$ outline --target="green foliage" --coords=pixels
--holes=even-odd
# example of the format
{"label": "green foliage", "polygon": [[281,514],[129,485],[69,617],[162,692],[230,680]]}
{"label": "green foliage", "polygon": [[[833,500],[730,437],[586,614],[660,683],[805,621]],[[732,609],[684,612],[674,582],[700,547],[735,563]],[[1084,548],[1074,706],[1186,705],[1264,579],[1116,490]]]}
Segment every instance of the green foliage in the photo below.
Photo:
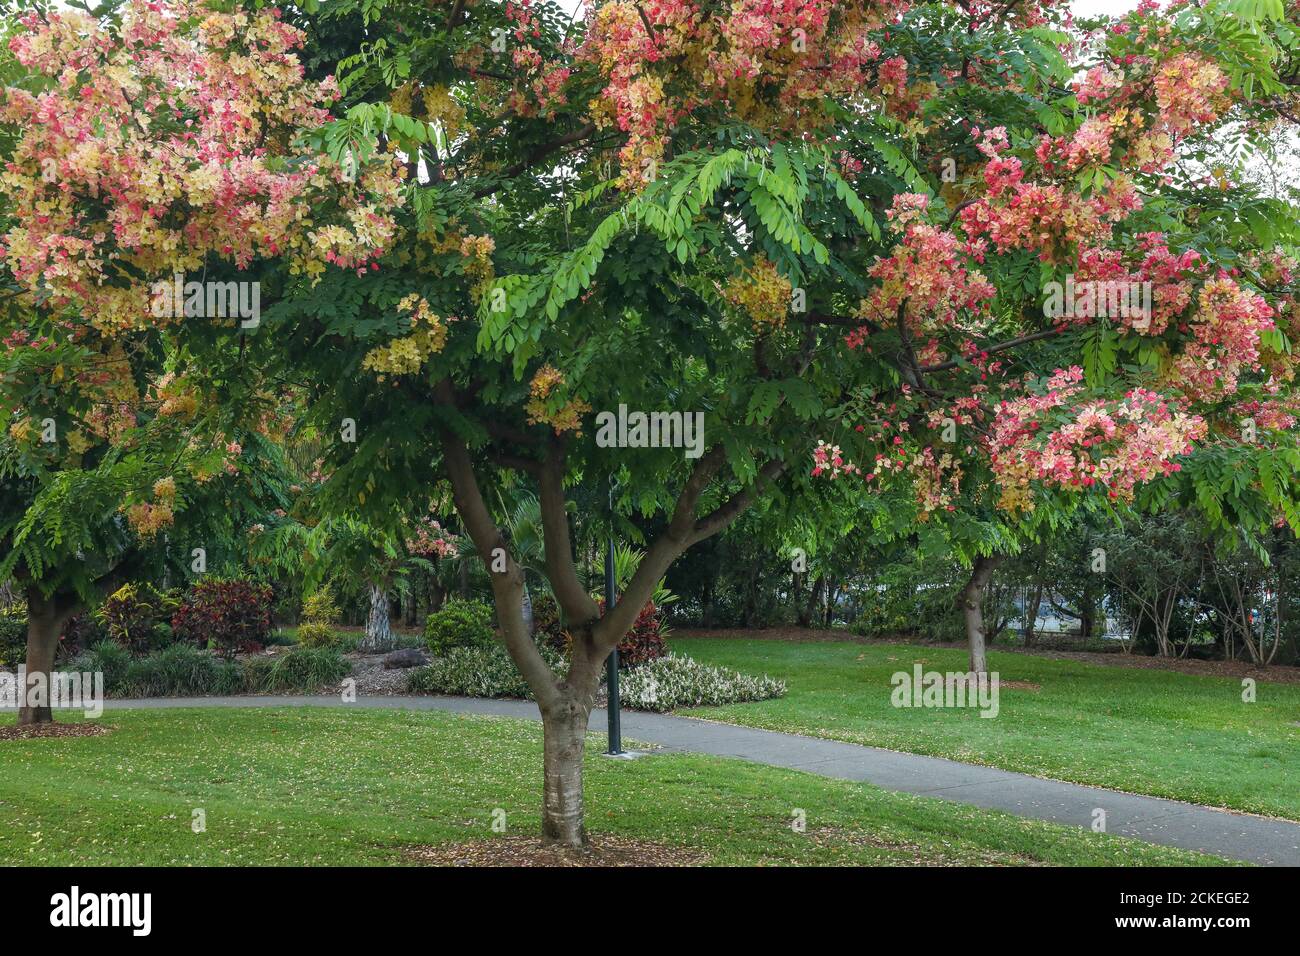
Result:
{"label": "green foliage", "polygon": [[169,622],[181,602],[175,593],[159,591],[148,583],[124,585],[108,597],[96,612],[96,618],[110,638],[135,655],[140,655],[169,644],[172,634]]}
{"label": "green foliage", "polygon": [[320,621],[306,620],[297,627],[297,645],[304,647],[327,647],[336,646],[338,642],[337,634],[331,624]]}
{"label": "green foliage", "polygon": [[425,638],[428,648],[435,657],[442,657],[454,649],[471,647],[484,648],[494,646],[496,642],[492,623],[492,608],[484,602],[475,600],[464,600],[452,598],[438,611],[430,615],[426,623]]}
{"label": "green foliage", "polygon": [[25,657],[27,634],[27,613],[25,604],[20,602],[6,608],[0,608],[0,666],[13,666],[23,661]]}
{"label": "green foliage", "polygon": [[338,622],[340,614],[332,589],[327,586],[315,590],[304,600],[302,610],[302,619],[306,622],[316,624],[333,624]]}
{"label": "green foliage", "polygon": [[67,669],[80,672],[103,673],[105,693],[111,695],[121,691],[125,677],[132,663],[131,653],[124,647],[111,640],[103,640],[92,645],[70,663]]}
{"label": "green foliage", "polygon": [[[506,697],[531,699],[533,695],[525,680],[503,646],[496,644],[489,646],[461,646],[453,647],[434,659],[428,666],[411,669],[408,678],[408,690],[418,693],[432,693],[491,698]],[[539,650],[544,660],[552,670],[557,672],[563,667],[563,657],[557,652],[543,645]]]}
{"label": "green foliage", "polygon": [[250,693],[286,693],[315,691],[339,683],[351,670],[351,665],[335,648],[323,647],[296,648],[281,654],[251,658],[244,662],[244,677],[246,688]]}
{"label": "green foliage", "polygon": [[104,673],[105,693],[112,697],[220,696],[247,693],[294,693],[313,692],[337,683],[350,672],[351,666],[336,650],[328,648],[298,648],[273,656],[261,656],[239,661],[227,660],[192,645],[178,643],[151,654],[133,659],[125,649],[110,640],[99,643],[69,663],[68,670]]}
{"label": "green foliage", "polygon": [[130,661],[119,683],[109,683],[106,676],[106,693],[124,697],[155,697],[221,695],[237,694],[244,690],[243,672],[239,664],[221,659],[208,652],[186,644],[174,644],[155,653]]}

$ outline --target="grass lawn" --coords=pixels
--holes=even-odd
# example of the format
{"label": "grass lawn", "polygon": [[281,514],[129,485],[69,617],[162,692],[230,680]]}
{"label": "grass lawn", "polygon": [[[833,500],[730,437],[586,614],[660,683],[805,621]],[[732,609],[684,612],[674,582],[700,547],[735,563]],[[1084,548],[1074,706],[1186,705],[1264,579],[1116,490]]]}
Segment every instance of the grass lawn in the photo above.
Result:
{"label": "grass lawn", "polygon": [[697,715],[735,723],[978,763],[1063,780],[1300,820],[1300,686],[1258,683],[1256,703],[1243,703],[1240,680],[1049,659],[1016,653],[989,653],[990,667],[1002,680],[1035,683],[1040,689],[1001,689],[999,716],[982,719],[976,710],[892,707],[890,675],[921,662],[926,670],[964,671],[968,663],[965,651],[901,644],[796,643],[767,640],[671,638],[671,647],[704,662],[786,679],[789,692],[784,699],[697,710]]}
{"label": "grass lawn", "polygon": [[[0,740],[0,865],[145,864],[400,864],[406,847],[502,839],[490,829],[494,807],[506,810],[509,834],[535,835],[540,825],[541,728],[530,721],[445,714],[284,708],[271,710],[112,711],[101,722],[116,729],[106,736],[56,739]],[[600,759],[594,735],[588,750],[588,824],[598,840],[601,833],[701,851],[714,864],[1180,864],[1224,862],[1200,855],[786,770],[709,757],[660,755],[629,762]],[[795,807],[806,812],[807,832],[795,833],[790,824]],[[191,832],[192,811],[205,809],[207,832]]]}

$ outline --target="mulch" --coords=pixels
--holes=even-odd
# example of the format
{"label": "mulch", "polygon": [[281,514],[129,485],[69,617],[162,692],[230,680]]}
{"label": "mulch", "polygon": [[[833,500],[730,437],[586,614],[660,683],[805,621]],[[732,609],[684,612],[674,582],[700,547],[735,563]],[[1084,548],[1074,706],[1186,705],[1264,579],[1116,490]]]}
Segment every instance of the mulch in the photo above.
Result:
{"label": "mulch", "polygon": [[405,847],[403,853],[410,862],[422,865],[449,867],[677,867],[701,865],[708,858],[696,850],[605,834],[592,836],[590,846],[584,851],[543,845],[540,838],[503,836],[494,839],[447,845]]}
{"label": "mulch", "polygon": [[[1272,665],[1265,667],[1244,661],[1213,661],[1151,657],[1113,652],[1070,651],[1057,649],[1031,648],[993,644],[988,650],[999,653],[1013,653],[1066,661],[1080,661],[1099,665],[1170,671],[1194,675],[1239,679],[1247,677],[1263,682],[1300,685],[1300,666]],[[902,644],[963,650],[967,647],[964,643],[923,641],[914,637],[868,637],[845,631],[790,627],[761,629],[704,629],[674,628],[674,636],[690,638],[719,638],[781,641],[795,643],[851,643],[869,645],[897,645]],[[1002,687],[1011,686],[1004,681]]]}
{"label": "mulch", "polygon": [[15,725],[0,727],[0,740],[85,737],[105,735],[114,729],[101,724],[85,722],[71,723],[54,722],[50,723],[23,726]]}

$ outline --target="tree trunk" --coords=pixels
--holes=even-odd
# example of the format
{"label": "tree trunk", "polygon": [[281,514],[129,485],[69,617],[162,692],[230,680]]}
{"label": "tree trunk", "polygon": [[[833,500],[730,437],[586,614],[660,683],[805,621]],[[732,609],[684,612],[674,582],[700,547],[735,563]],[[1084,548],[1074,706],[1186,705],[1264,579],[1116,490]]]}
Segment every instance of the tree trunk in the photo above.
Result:
{"label": "tree trunk", "polygon": [[31,688],[33,675],[41,675],[44,682],[44,699],[31,707],[29,695],[24,692],[18,715],[18,724],[25,725],[51,723],[53,719],[49,694],[52,689],[51,678],[61,627],[76,610],[76,602],[65,599],[61,601],[58,595],[46,598],[37,587],[27,587],[28,619],[28,635],[26,649],[27,688]]}
{"label": "tree trunk", "polygon": [[960,594],[959,603],[964,615],[970,654],[970,672],[978,674],[987,672],[986,643],[986,634],[982,607],[985,593],[992,574],[1003,559],[999,554],[994,556],[977,558],[973,565],[971,578]]}
{"label": "tree trunk", "polygon": [[366,653],[382,653],[393,650],[395,643],[391,629],[389,600],[386,586],[382,583],[373,583],[369,584],[369,611],[366,623],[365,637],[357,649]]}
{"label": "tree trunk", "polygon": [[814,615],[818,610],[820,603],[820,598],[825,586],[825,578],[819,574],[814,581],[807,599],[798,612],[798,624],[803,627],[811,627]]}
{"label": "tree trunk", "polygon": [[544,740],[544,780],[542,818],[544,843],[574,848],[586,847],[588,842],[584,824],[583,790],[584,746],[590,710],[573,699],[564,699],[557,707],[543,714]]}
{"label": "tree trunk", "polygon": [[1092,638],[1096,627],[1096,603],[1092,595],[1085,593],[1081,601],[1080,618],[1080,636],[1082,640],[1088,640]]}
{"label": "tree trunk", "polygon": [[1038,582],[1035,586],[1032,599],[1027,606],[1025,613],[1026,621],[1024,631],[1025,647],[1033,647],[1036,638],[1035,627],[1042,601],[1044,586],[1042,582]]}

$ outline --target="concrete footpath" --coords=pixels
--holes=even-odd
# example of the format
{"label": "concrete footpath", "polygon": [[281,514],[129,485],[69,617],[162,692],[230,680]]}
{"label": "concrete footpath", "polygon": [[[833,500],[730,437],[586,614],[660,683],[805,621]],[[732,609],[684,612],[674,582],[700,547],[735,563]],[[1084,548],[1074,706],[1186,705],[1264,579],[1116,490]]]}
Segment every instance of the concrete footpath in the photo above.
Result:
{"label": "concrete footpath", "polygon": [[[1132,795],[942,759],[683,717],[623,711],[622,728],[625,738],[660,746],[666,751],[696,753],[735,758],[836,778],[864,782],[890,790],[922,795],[1067,825],[1091,828],[1096,808],[1105,811],[1107,833],[1264,865],[1300,866],[1300,824],[1157,798]],[[540,720],[535,703],[525,701],[446,697],[363,697],[351,704],[334,697],[294,696],[290,697],[221,697],[146,699],[106,701],[106,709],[249,707],[352,707],[449,712]],[[603,709],[592,713],[590,728],[602,731],[607,720]]]}

